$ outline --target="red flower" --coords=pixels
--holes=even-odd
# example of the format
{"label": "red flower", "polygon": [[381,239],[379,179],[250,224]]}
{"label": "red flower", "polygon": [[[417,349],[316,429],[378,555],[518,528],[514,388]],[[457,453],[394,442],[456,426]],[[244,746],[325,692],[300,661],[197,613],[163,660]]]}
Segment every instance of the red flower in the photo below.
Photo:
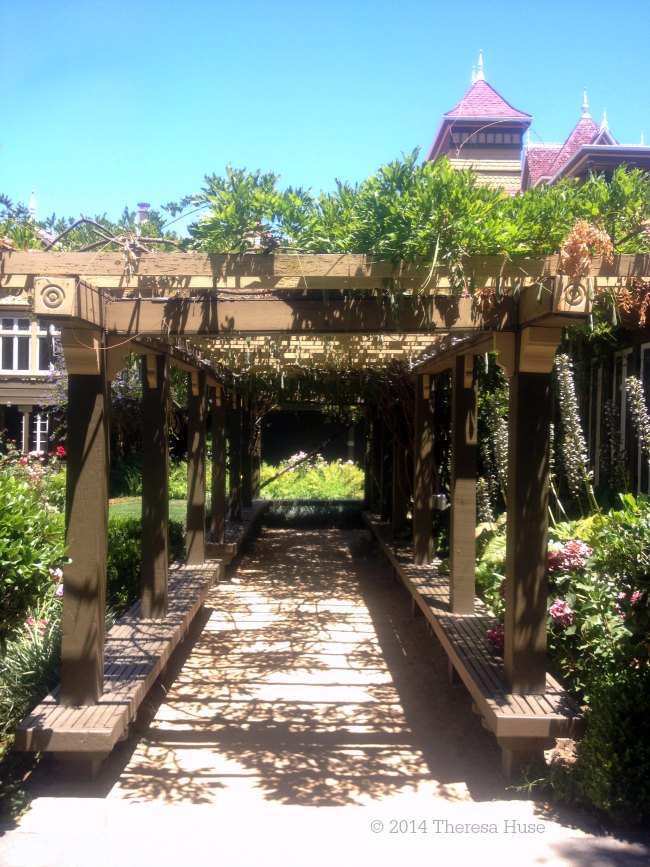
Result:
{"label": "red flower", "polygon": [[504,624],[499,624],[497,627],[486,630],[486,636],[488,640],[496,649],[503,650],[504,646]]}
{"label": "red flower", "polygon": [[56,448],[56,453],[58,457],[58,458],[62,459],[66,457],[66,451],[64,447],[65,446],[59,445]]}

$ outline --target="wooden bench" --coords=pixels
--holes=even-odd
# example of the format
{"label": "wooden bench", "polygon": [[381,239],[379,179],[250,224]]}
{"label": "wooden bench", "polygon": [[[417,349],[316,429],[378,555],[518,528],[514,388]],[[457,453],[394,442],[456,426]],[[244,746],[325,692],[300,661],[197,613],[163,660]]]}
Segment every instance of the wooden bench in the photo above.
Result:
{"label": "wooden bench", "polygon": [[107,633],[105,643],[104,693],[95,705],[67,707],[60,705],[58,688],[48,695],[17,727],[14,749],[18,750],[52,752],[60,758],[76,764],[87,775],[93,776],[118,741],[125,737],[141,703],[162,671],[173,651],[182,640],[220,572],[221,563],[207,563],[200,566],[179,565],[170,568],[167,616],[161,620],[142,620],[139,615],[140,603],[136,603]]}
{"label": "wooden bench", "polygon": [[396,546],[389,541],[390,524],[365,511],[363,519],[399,577],[411,594],[414,612],[421,610],[448,656],[451,678],[460,677],[472,697],[475,711],[482,716],[484,726],[494,733],[501,748],[504,773],[511,778],[520,768],[540,760],[543,750],[553,746],[556,739],[565,737],[576,738],[583,734],[585,723],[584,715],[575,701],[551,675],[547,673],[545,693],[540,695],[517,695],[510,692],[504,673],[502,658],[486,638],[486,631],[497,624],[480,600],[475,600],[475,614],[454,616],[450,609],[448,580],[438,575],[437,565],[419,566],[412,564],[411,546]]}
{"label": "wooden bench", "polygon": [[229,565],[241,551],[245,543],[249,537],[256,534],[262,517],[271,503],[267,500],[256,500],[251,507],[243,507],[242,512],[242,521],[227,520],[226,525],[224,543],[206,542],[206,556],[211,559],[217,558],[223,561],[224,565]]}

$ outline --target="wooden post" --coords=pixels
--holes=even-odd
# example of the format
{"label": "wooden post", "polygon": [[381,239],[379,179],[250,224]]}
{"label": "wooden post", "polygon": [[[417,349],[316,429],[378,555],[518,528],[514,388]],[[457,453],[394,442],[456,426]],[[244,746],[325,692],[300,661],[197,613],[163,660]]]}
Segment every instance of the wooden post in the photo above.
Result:
{"label": "wooden post", "polygon": [[475,537],[476,523],[476,464],[477,442],[477,395],[473,355],[459,355],[453,360],[452,371],[451,477],[450,554],[450,601],[452,613],[467,614],[474,612],[476,541]]}
{"label": "wooden post", "polygon": [[434,416],[430,393],[430,375],[423,374],[416,377],[415,415],[414,472],[413,537],[414,564],[419,565],[430,564],[434,558],[434,551],[432,535],[433,489],[433,468]]}
{"label": "wooden post", "polygon": [[394,539],[405,531],[407,521],[408,499],[408,489],[407,454],[398,436],[394,434],[392,446],[392,465],[393,469],[392,478],[391,530],[391,538]]}
{"label": "wooden post", "polygon": [[142,455],[141,614],[143,618],[161,619],[166,615],[168,588],[168,527],[169,503],[168,490],[169,468],[168,433],[169,368],[166,356],[160,354],[142,356]]}
{"label": "wooden post", "polygon": [[380,416],[377,408],[373,407],[371,421],[371,499],[370,506],[372,514],[380,514],[381,510],[381,462],[382,424]]}
{"label": "wooden post", "polygon": [[199,565],[205,562],[205,473],[206,451],[206,377],[204,371],[194,371],[188,374],[188,429],[187,433],[188,445],[188,483],[186,533],[186,560],[188,565]]}
{"label": "wooden post", "polygon": [[390,430],[386,422],[382,418],[381,427],[381,455],[380,478],[380,516],[383,522],[389,520],[391,516],[392,497],[391,493],[392,481],[392,438]]}
{"label": "wooden post", "polygon": [[243,507],[250,507],[252,504],[252,419],[250,407],[246,406],[242,411],[241,459],[241,494]]}
{"label": "wooden post", "polygon": [[230,504],[229,513],[231,520],[241,521],[242,499],[241,462],[242,440],[242,424],[241,397],[234,391],[232,397],[232,402],[229,412],[229,446],[230,468]]}
{"label": "wooden post", "polygon": [[255,424],[255,413],[252,413],[251,419],[253,423],[251,428],[252,446],[251,493],[253,500],[260,498],[261,494],[260,486],[261,482],[262,442],[262,424],[259,418]]}
{"label": "wooden post", "polygon": [[224,395],[221,386],[217,385],[215,391],[215,396],[212,408],[211,424],[212,440],[211,514],[210,533],[212,542],[219,544],[225,544],[226,510],[226,450],[227,438],[226,409]]}
{"label": "wooden post", "polygon": [[546,566],[548,526],[549,442],[552,403],[550,374],[516,372],[510,379],[509,414],[505,620],[505,647],[504,652],[505,672],[513,692],[538,694],[545,692],[547,627],[547,570]]}
{"label": "wooden post", "polygon": [[108,429],[107,385],[103,371],[89,375],[68,372],[68,415],[66,505],[66,536],[67,554],[71,561],[64,567],[64,588],[62,619],[61,677],[60,702],[67,706],[94,704],[100,697],[103,690],[106,587],[106,569],[108,541]]}
{"label": "wooden post", "polygon": [[370,407],[366,405],[364,415],[364,432],[365,436],[364,465],[364,497],[363,506],[364,510],[371,510],[372,494],[372,419]]}

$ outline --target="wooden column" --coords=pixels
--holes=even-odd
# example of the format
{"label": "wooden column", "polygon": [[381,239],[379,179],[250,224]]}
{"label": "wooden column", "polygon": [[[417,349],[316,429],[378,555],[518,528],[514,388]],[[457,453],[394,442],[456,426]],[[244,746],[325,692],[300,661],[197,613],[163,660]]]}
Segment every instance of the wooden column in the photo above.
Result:
{"label": "wooden column", "polygon": [[371,418],[371,498],[370,507],[373,514],[380,514],[381,510],[381,462],[382,424],[380,416],[376,408],[373,407]]}
{"label": "wooden column", "polygon": [[227,427],[226,410],[224,396],[221,386],[216,386],[211,418],[212,446],[211,510],[210,534],[212,542],[219,544],[225,543],[226,514],[226,461]]}
{"label": "wooden column", "polygon": [[434,557],[432,532],[433,494],[433,469],[434,416],[430,393],[431,376],[424,374],[416,377],[415,414],[414,470],[413,539],[414,564],[419,565],[430,564]]}
{"label": "wooden column", "polygon": [[168,487],[169,471],[168,430],[169,366],[165,355],[159,354],[142,356],[142,460],[141,617],[146,618],[161,619],[166,615],[168,588],[168,539],[169,507]]}
{"label": "wooden column", "polygon": [[186,534],[186,560],[188,565],[199,565],[205,562],[205,478],[206,444],[206,379],[204,371],[194,371],[188,374],[188,429],[187,433],[188,443],[188,484]]}
{"label": "wooden column", "polygon": [[261,494],[260,490],[261,478],[262,448],[262,428],[261,419],[256,419],[256,411],[251,414],[252,425],[251,429],[252,443],[251,494],[253,500],[260,498]]}
{"label": "wooden column", "polygon": [[241,459],[241,475],[242,507],[250,507],[252,504],[252,419],[250,407],[246,406],[242,411]]}
{"label": "wooden column", "polygon": [[364,428],[365,438],[364,442],[365,446],[364,455],[364,497],[363,506],[364,510],[371,510],[372,496],[372,419],[370,407],[366,405],[364,416]]}
{"label": "wooden column", "polygon": [[67,554],[71,561],[64,567],[64,588],[62,620],[61,675],[60,702],[67,706],[93,704],[100,698],[103,689],[108,521],[108,423],[107,384],[102,368],[98,361],[99,374],[80,374],[68,372],[68,421],[66,499],[66,536]]}
{"label": "wooden column", "polygon": [[461,355],[454,359],[452,367],[451,477],[450,552],[450,601],[452,613],[467,614],[474,612],[476,542],[475,538],[476,522],[476,465],[477,443],[477,395],[473,355]]}
{"label": "wooden column", "polygon": [[391,516],[392,496],[391,492],[392,484],[392,436],[389,428],[386,422],[382,419],[381,426],[381,456],[380,479],[380,516],[383,521],[389,520]]}
{"label": "wooden column", "polygon": [[549,455],[549,437],[552,407],[550,373],[516,373],[510,379],[508,460],[505,646],[504,653],[505,671],[513,693],[543,693],[545,689],[547,628],[547,573],[546,568],[548,525]]}
{"label": "wooden column", "polygon": [[394,538],[404,532],[407,522],[408,498],[408,486],[407,455],[398,435],[394,435],[392,446],[392,493],[391,516],[391,537]]}
{"label": "wooden column", "polygon": [[229,413],[229,442],[230,476],[230,500],[229,513],[231,520],[241,521],[242,497],[241,462],[242,440],[242,424],[241,397],[234,391],[232,397],[232,402]]}

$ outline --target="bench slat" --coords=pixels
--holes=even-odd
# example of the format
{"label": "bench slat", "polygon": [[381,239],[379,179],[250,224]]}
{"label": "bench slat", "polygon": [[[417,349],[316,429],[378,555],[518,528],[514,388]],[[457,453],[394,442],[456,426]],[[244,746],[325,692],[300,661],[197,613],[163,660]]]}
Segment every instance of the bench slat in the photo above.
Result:
{"label": "bench slat", "polygon": [[519,695],[510,692],[503,669],[503,662],[487,641],[486,630],[496,624],[480,599],[475,601],[475,613],[467,615],[453,615],[450,610],[448,582],[437,574],[437,564],[417,566],[412,563],[410,548],[403,545],[395,548],[389,541],[389,524],[365,511],[363,520],[378,542],[383,552],[427,619],[490,729],[500,739],[543,739],[580,735],[584,726],[584,717],[577,704],[549,673],[546,679],[546,692],[541,695]]}

